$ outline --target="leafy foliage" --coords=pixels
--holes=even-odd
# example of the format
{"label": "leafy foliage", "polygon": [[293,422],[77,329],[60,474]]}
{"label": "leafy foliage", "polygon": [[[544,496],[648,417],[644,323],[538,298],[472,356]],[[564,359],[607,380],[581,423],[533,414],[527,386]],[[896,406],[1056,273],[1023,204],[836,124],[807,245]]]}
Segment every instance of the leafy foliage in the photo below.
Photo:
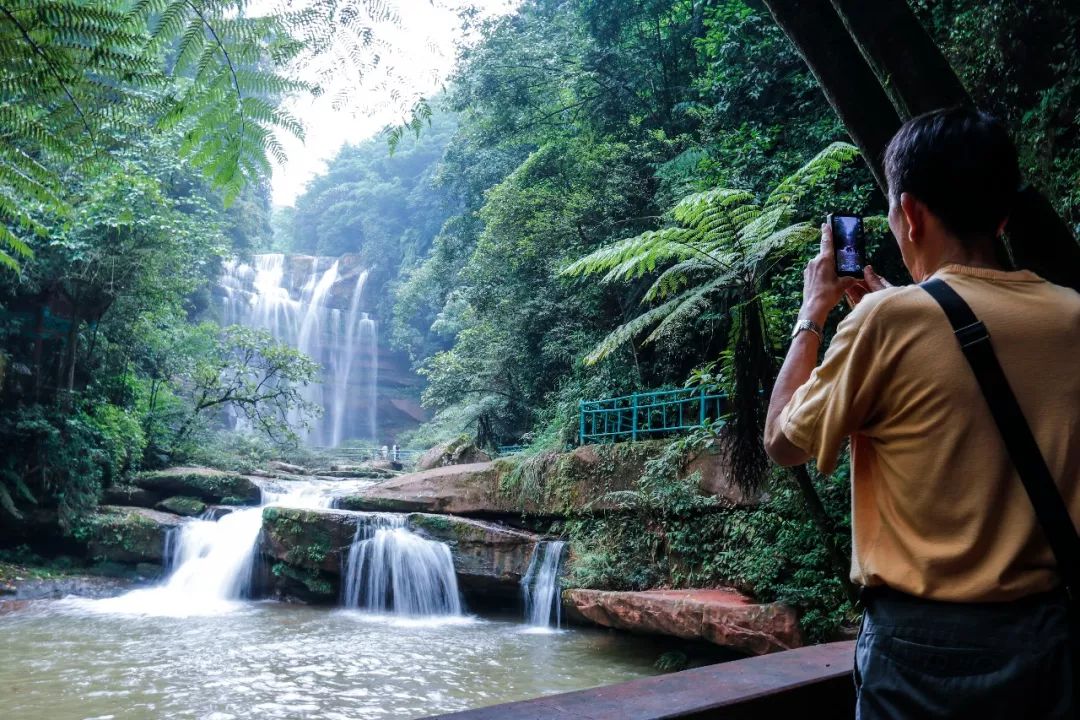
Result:
{"label": "leafy foliage", "polygon": [[72,199],[66,191],[73,178],[90,180],[121,160],[110,153],[139,135],[147,118],[161,132],[177,131],[182,138],[178,151],[232,201],[246,184],[270,173],[269,157],[284,158],[275,133],[276,128],[302,136],[302,125],[279,106],[282,96],[308,88],[281,72],[301,47],[281,16],[250,17],[242,1],[143,0],[130,4],[98,0],[6,0],[0,6],[0,85],[4,100],[0,115],[0,249],[0,263],[14,269],[32,253],[28,236],[45,237],[52,219],[70,216]]}

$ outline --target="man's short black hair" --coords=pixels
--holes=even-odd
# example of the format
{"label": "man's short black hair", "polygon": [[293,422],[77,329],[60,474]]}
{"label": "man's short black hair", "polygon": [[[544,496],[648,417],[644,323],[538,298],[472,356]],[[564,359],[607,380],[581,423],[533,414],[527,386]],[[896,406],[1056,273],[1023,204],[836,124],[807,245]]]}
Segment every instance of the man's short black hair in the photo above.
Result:
{"label": "man's short black hair", "polygon": [[906,192],[921,200],[942,222],[947,230],[966,243],[992,239],[1001,223],[1011,212],[1021,180],[1016,150],[1003,124],[990,114],[966,106],[930,112],[912,119],[905,123],[890,142],[885,154],[884,165],[891,198],[896,203],[901,193]]}

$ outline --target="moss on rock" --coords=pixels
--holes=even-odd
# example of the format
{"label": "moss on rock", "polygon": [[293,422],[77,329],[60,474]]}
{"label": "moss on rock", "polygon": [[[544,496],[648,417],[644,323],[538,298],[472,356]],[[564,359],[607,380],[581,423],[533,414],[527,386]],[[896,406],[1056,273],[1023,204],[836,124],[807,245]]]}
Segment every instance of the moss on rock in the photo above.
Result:
{"label": "moss on rock", "polygon": [[142,508],[115,506],[103,506],[99,512],[86,518],[76,533],[76,538],[85,541],[90,552],[96,559],[123,563],[162,562],[166,534],[171,529],[179,527],[183,521],[179,516]]}
{"label": "moss on rock", "polygon": [[139,474],[134,480],[137,486],[146,490],[168,496],[179,496],[194,497],[208,503],[221,504],[256,505],[261,501],[261,490],[251,479],[241,475],[201,467],[181,467]]}
{"label": "moss on rock", "polygon": [[199,516],[207,509],[207,504],[197,498],[182,496],[174,496],[161,501],[156,505],[156,509],[178,515],[190,517]]}

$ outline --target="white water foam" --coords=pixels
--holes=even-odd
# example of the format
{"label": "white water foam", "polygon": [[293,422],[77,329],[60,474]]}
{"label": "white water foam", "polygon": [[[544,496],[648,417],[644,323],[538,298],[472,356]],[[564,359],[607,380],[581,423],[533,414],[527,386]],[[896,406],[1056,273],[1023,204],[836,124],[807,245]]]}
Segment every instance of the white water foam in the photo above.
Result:
{"label": "white water foam", "polygon": [[311,480],[280,482],[263,488],[263,504],[257,507],[232,510],[215,521],[206,517],[189,521],[166,540],[166,549],[172,552],[166,560],[166,567],[174,569],[163,585],[133,591],[122,596],[99,600],[73,599],[63,601],[70,606],[96,613],[182,617],[218,615],[243,609],[242,601],[251,597],[252,570],[262,523],[263,508],[270,505],[308,508],[329,507],[337,494],[371,482],[355,483]]}
{"label": "white water foam", "polygon": [[420,617],[462,615],[462,610],[451,553],[447,544],[425,539],[409,531],[405,526],[404,515],[372,514],[364,516],[359,524],[343,568],[342,604],[348,607],[401,616]]}
{"label": "white water foam", "polygon": [[536,544],[527,572],[521,582],[525,608],[525,618],[532,632],[540,632],[561,628],[561,605],[559,575],[565,542],[561,541],[543,541]]}

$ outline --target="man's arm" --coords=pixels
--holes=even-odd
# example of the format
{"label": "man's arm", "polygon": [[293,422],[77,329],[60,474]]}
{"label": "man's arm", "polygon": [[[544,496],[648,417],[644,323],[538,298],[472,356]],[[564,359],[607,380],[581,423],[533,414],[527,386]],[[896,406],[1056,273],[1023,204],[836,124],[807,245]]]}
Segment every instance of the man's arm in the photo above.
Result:
{"label": "man's arm", "polygon": [[[811,458],[810,453],[798,447],[783,434],[780,413],[788,403],[796,390],[808,380],[817,363],[818,350],[820,342],[815,334],[810,332],[801,332],[793,340],[774,386],[768,409],[765,430],[765,448],[770,458],[780,466],[792,466],[805,463]],[[823,323],[811,317],[820,327]]]}
{"label": "man's arm", "polygon": [[[774,386],[767,413],[764,437],[766,451],[772,460],[782,466],[792,466],[804,463],[810,459],[810,453],[795,445],[784,435],[780,418],[782,411],[798,388],[806,383],[817,364],[820,341],[813,332],[800,332],[793,340]],[[823,226],[820,253],[810,262],[804,272],[803,304],[798,317],[811,320],[822,328],[830,310],[837,304],[845,292],[853,287],[859,281],[850,277],[838,277],[836,273],[831,227],[826,222]]]}

